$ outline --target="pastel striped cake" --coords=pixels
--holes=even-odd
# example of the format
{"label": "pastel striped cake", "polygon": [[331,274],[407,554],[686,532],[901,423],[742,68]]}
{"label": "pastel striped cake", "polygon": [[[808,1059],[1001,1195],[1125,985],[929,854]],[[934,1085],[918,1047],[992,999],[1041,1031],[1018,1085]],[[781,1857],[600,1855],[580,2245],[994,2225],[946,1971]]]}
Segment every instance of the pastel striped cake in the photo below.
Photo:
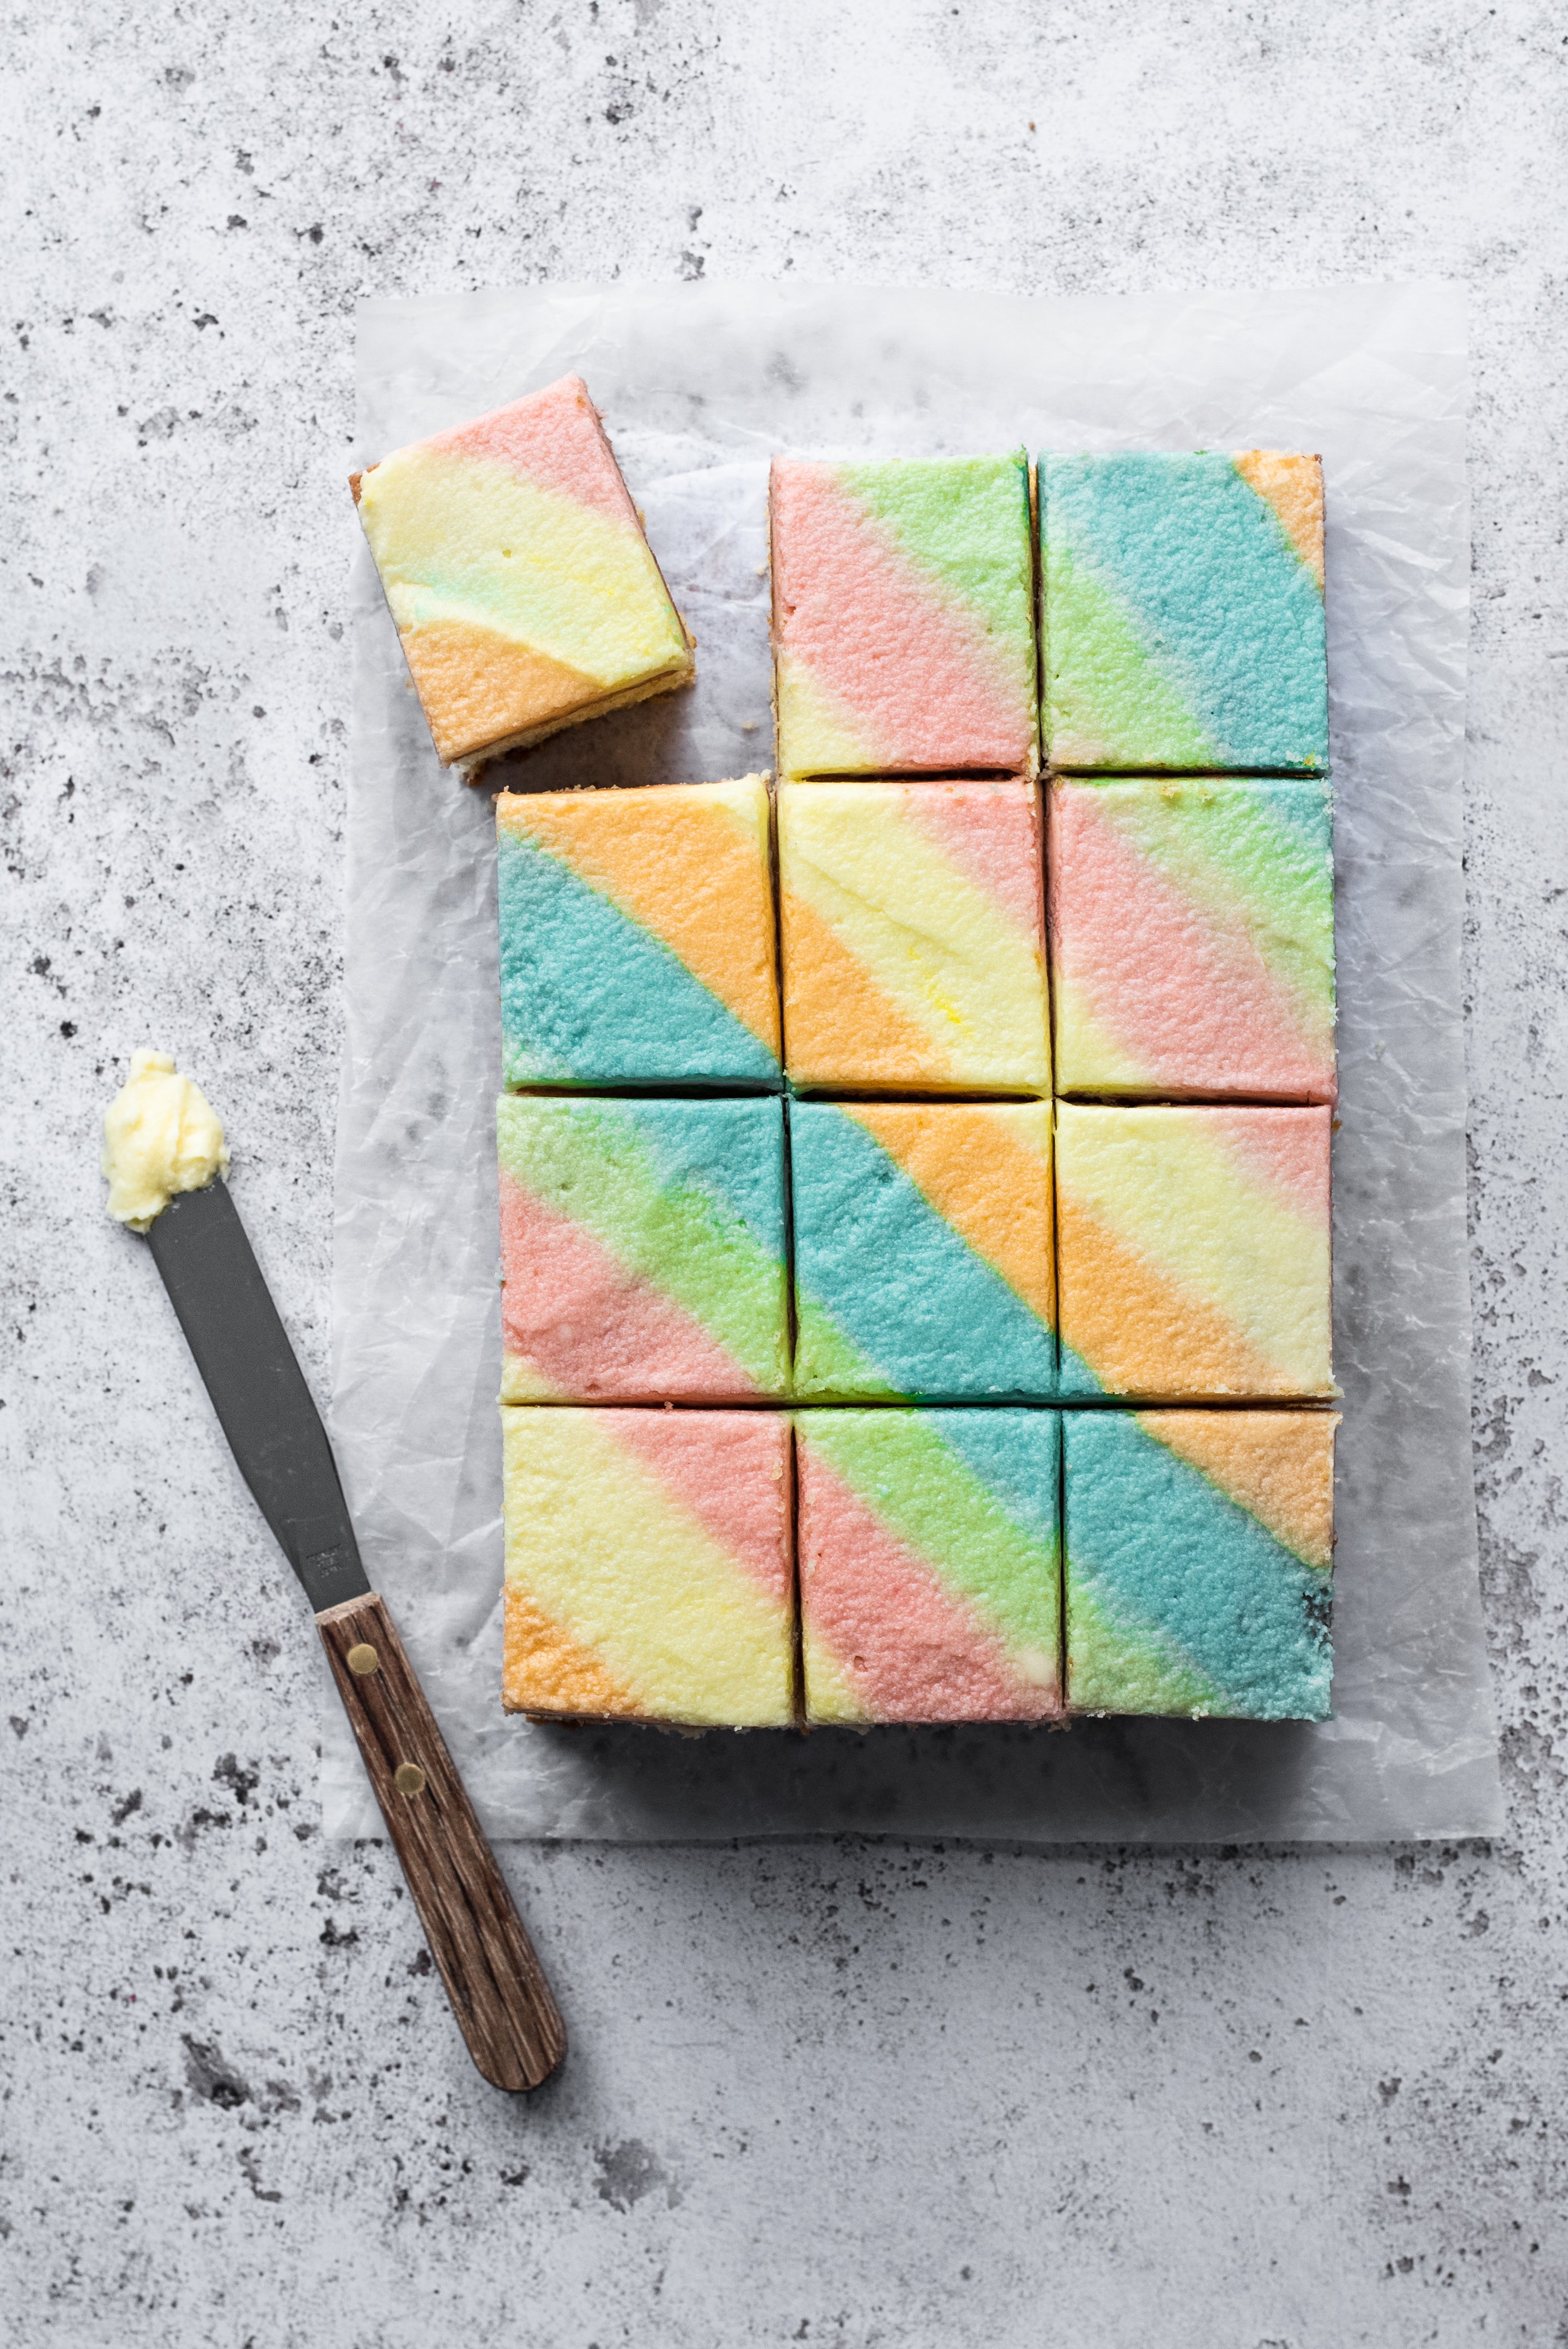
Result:
{"label": "pastel striped cake", "polygon": [[1065,1415],[1066,1637],[1069,1708],[1078,1712],[1319,1720],[1330,1713],[1334,1415],[1318,1411],[1081,1412]]}
{"label": "pastel striped cake", "polygon": [[1038,469],[1042,562],[1043,727],[1047,758],[1058,769],[1322,771],[1328,761],[1321,464],[1315,456],[1255,450],[1241,453],[1138,453],[1041,457]]}
{"label": "pastel striped cake", "polygon": [[1048,1720],[1059,1711],[1058,1414],[1004,1407],[987,1410],[822,1410],[797,1413],[798,1536],[805,1715],[811,1724]]}
{"label": "pastel striped cake", "polygon": [[1061,781],[1048,793],[1054,1063],[1059,1090],[1101,1095],[1232,1096],[1332,1103],[1336,1098],[1333,871],[1330,793],[1326,781],[1200,780]]}
{"label": "pastel striped cake", "polygon": [[539,392],[393,453],[351,479],[360,516],[439,758],[471,770],[504,751],[531,745],[563,727],[682,685],[693,675],[693,653],[583,382],[573,374]]}
{"label": "pastel striped cake", "polygon": [[930,1092],[1048,1092],[1050,1080],[1044,953],[1039,788],[1023,781],[784,783],[779,793],[779,847],[785,1029],[789,1075],[800,1087]]}
{"label": "pastel striped cake", "polygon": [[780,1079],[768,789],[760,776],[723,782],[497,796],[503,1078],[510,1088],[539,1084],[600,1086],[698,1082],[777,1087]]}
{"label": "pastel striped cake", "polygon": [[1028,471],[1021,450],[1005,458],[844,463],[775,460],[770,492],[779,763],[784,775],[871,775],[979,769],[1033,775],[1037,763]]}
{"label": "pastel striped cake", "polygon": [[699,1727],[784,1727],[795,1719],[789,1518],[789,1427],[783,1414],[547,1406],[503,1407],[506,1709],[536,1716],[641,1721]]}
{"label": "pastel striped cake", "polygon": [[810,1400],[1050,1398],[1057,1391],[1049,1103],[891,1103],[793,1102],[789,1112],[797,1325],[794,1392]]}
{"label": "pastel striped cake", "polygon": [[1315,1398],[1334,1393],[1330,1355],[1329,1110],[1326,1107],[1105,1107],[1057,1103],[1056,1140],[1057,1272],[1062,1395],[1182,1401],[1210,1398]]}
{"label": "pastel striped cake", "polygon": [[498,1103],[504,1341],[503,1402],[538,1399],[730,1402],[786,1394],[789,1366],[785,1257],[783,1108],[777,1099],[665,1100],[508,1095]]}

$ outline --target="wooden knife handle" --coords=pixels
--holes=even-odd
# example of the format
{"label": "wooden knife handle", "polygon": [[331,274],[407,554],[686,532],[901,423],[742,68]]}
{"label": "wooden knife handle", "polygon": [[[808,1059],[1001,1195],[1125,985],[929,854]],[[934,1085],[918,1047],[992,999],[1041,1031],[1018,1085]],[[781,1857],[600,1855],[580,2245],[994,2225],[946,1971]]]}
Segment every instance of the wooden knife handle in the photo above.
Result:
{"label": "wooden knife handle", "polygon": [[565,2030],[552,1994],[384,1602],[374,1592],[325,1610],[315,1619],[430,1949],[473,2061],[484,2078],[503,2090],[531,2090],[555,2072],[566,2051]]}

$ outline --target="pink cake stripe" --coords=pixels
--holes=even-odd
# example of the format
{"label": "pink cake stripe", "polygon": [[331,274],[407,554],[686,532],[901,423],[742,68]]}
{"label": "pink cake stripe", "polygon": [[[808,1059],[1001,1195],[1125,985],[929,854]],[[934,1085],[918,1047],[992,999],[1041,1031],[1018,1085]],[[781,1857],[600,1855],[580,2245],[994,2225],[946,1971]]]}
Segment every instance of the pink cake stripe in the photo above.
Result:
{"label": "pink cake stripe", "polygon": [[947,1592],[931,1568],[898,1541],[820,1457],[813,1455],[802,1545],[803,1601],[813,1634],[831,1649],[873,1715],[935,1719],[1034,1719],[1042,1712],[1040,1689],[1023,1685],[1009,1669],[1001,1643],[979,1627],[962,1601]]}
{"label": "pink cake stripe", "polygon": [[1117,1001],[1126,1001],[1138,1024],[1129,1042],[1136,1054],[1142,1035],[1159,1022],[1151,1075],[1174,1082],[1198,1081],[1215,1066],[1265,1068],[1305,1081],[1332,1085],[1334,1071],[1305,1050],[1294,1005],[1251,942],[1216,935],[1200,908],[1144,860],[1112,823],[1097,815],[1088,792],[1072,793],[1064,822],[1058,821],[1056,854],[1058,864],[1070,855],[1074,882],[1071,922],[1060,930],[1063,975],[1082,984],[1093,1015],[1115,1032]]}
{"label": "pink cake stripe", "polygon": [[596,419],[582,379],[573,374],[538,393],[433,438],[428,444],[477,460],[504,465],[528,480],[610,520],[637,529],[635,512],[620,479]]}
{"label": "pink cake stripe", "polygon": [[1330,1219],[1330,1156],[1325,1146],[1331,1113],[1326,1107],[1288,1111],[1217,1109],[1212,1112],[1226,1146],[1302,1216],[1326,1228]]}
{"label": "pink cake stripe", "polygon": [[1040,843],[1030,800],[1016,791],[1005,797],[983,783],[911,794],[906,812],[963,873],[991,896],[1018,928],[1033,938],[1041,929]]}
{"label": "pink cake stripe", "polygon": [[500,1218],[503,1257],[509,1269],[502,1299],[505,1350],[527,1359],[551,1385],[564,1392],[585,1396],[628,1392],[625,1365],[638,1364],[637,1389],[647,1393],[750,1395],[758,1390],[747,1372],[694,1319],[645,1281],[629,1274],[581,1226],[554,1213],[503,1171],[500,1179]]}
{"label": "pink cake stripe", "polygon": [[780,1538],[780,1492],[774,1467],[784,1467],[783,1424],[775,1413],[726,1413],[643,1410],[606,1413],[615,1442],[643,1463],[690,1510],[709,1534],[773,1597],[788,1596],[790,1571]]}
{"label": "pink cake stripe", "polygon": [[983,635],[917,574],[854,500],[837,488],[830,467],[793,466],[778,477],[788,536],[812,581],[811,605],[790,612],[784,631],[788,651],[869,730],[869,752],[907,764],[941,765],[955,739],[973,744],[972,764],[1011,768],[1019,762],[1018,719],[1011,689],[997,677]]}

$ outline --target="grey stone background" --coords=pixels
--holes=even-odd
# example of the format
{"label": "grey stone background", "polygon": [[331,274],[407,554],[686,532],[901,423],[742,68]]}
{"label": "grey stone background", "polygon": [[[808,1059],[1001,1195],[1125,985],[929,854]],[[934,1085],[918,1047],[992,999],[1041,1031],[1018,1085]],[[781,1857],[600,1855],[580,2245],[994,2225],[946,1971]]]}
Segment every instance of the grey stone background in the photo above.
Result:
{"label": "grey stone background", "polygon": [[[1348,2349],[1348,2344],[1568,2343],[1568,1898],[1562,1454],[1565,665],[1563,384],[1568,370],[1568,23],[1545,6],[1150,4],[720,6],[711,0],[238,10],[223,0],[80,0],[73,11],[9,18],[4,133],[7,320],[5,855],[3,1613],[5,1650],[0,2333],[19,2344],[1105,2344],[1107,2349]],[[1035,291],[1462,275],[1473,289],[1475,553],[1469,858],[1475,1418],[1484,1571],[1511,1811],[1492,1847],[1032,1854],[866,1844],[659,1850],[515,1847],[508,1867],[573,2024],[569,2069],[531,2103],[500,2099],[469,2069],[385,1847],[324,1845],[315,1792],[318,1681],[302,1602],[235,1477],[148,1259],[100,1216],[96,1120],[131,1047],[157,1040],[195,1069],[243,1140],[242,1206],[309,1370],[325,1384],[352,513],[343,486],[356,297],[506,283],[781,274]]]}

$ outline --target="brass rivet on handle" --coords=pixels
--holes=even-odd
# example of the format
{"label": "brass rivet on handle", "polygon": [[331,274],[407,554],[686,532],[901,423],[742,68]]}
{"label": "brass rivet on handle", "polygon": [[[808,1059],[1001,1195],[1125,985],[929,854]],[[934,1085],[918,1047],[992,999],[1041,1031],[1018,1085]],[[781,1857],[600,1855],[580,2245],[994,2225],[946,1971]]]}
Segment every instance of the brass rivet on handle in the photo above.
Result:
{"label": "brass rivet on handle", "polygon": [[427,1784],[426,1774],[416,1763],[407,1762],[398,1765],[395,1773],[394,1783],[397,1790],[406,1795],[413,1796],[423,1791]]}
{"label": "brass rivet on handle", "polygon": [[351,1671],[361,1677],[367,1676],[378,1671],[379,1660],[376,1647],[362,1641],[351,1648],[347,1652],[346,1661]]}

